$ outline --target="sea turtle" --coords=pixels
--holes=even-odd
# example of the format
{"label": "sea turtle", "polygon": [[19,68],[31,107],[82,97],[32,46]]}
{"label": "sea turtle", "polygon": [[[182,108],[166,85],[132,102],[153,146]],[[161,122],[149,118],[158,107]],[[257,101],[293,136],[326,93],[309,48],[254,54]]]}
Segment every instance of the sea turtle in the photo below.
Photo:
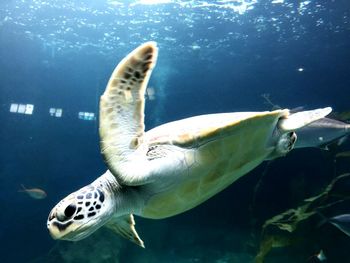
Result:
{"label": "sea turtle", "polygon": [[147,84],[157,59],[158,50],[155,42],[147,42],[137,48],[124,58],[115,69],[110,78],[105,91],[100,100],[99,130],[101,143],[101,152],[109,169],[92,183],[69,195],[58,203],[52,210],[48,217],[47,226],[52,238],[76,241],[85,238],[104,225],[126,238],[143,247],[144,243],[136,232],[133,214],[146,218],[157,219],[169,217],[191,209],[213,196],[266,160],[286,155],[292,149],[296,139],[296,130],[327,115],[331,111],[330,107],[291,114],[288,109],[260,112],[241,112],[201,115],[164,124],[145,132],[144,127],[144,97]]}

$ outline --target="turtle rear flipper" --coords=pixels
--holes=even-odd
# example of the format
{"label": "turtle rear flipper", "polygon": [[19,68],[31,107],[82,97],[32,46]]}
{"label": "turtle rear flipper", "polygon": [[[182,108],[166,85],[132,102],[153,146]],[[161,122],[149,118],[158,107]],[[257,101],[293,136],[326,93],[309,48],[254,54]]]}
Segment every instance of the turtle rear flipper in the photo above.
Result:
{"label": "turtle rear flipper", "polygon": [[267,159],[271,160],[281,156],[285,156],[289,152],[292,150],[297,140],[298,131],[297,130],[306,126],[313,122],[325,117],[332,111],[332,107],[325,107],[327,108],[315,109],[316,110],[303,111],[291,114],[286,117],[280,119],[277,126],[278,127],[275,131],[271,141],[273,151],[270,154]]}
{"label": "turtle rear flipper", "polygon": [[294,131],[305,126],[326,116],[332,111],[332,107],[327,107],[325,108],[318,109],[307,111],[303,111],[291,114],[287,118],[283,119],[279,122],[279,127],[282,131],[286,132],[290,131]]}

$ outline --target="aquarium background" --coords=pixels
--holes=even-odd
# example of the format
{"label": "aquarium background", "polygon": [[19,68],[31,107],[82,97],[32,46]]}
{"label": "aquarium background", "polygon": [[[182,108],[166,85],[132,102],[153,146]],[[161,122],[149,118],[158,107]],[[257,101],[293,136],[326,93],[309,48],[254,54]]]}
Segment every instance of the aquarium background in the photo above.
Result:
{"label": "aquarium background", "polygon": [[[159,48],[159,59],[148,86],[155,90],[154,99],[148,98],[146,104],[146,130],[162,123],[194,115],[218,112],[271,110],[274,106],[266,102],[268,97],[274,105],[289,108],[302,107],[306,109],[330,106],[337,112],[349,111],[350,105],[350,2],[346,0],[315,0],[303,1],[281,0],[225,0],[203,1],[160,0],[122,1],[75,1],[57,0],[47,1],[7,0],[0,3],[0,211],[0,262],[253,262],[259,248],[261,227],[265,220],[290,208],[298,206],[303,199],[318,194],[337,175],[350,171],[349,158],[335,161],[335,153],[350,149],[348,141],[330,151],[315,149],[294,150],[285,158],[263,164],[218,195],[196,208],[183,214],[163,220],[136,219],[138,233],[145,242],[145,250],[103,229],[85,240],[77,243],[53,241],[46,230],[46,219],[51,208],[66,195],[89,183],[107,170],[99,152],[98,119],[84,120],[78,112],[98,113],[98,102],[113,69],[126,54],[145,41],[157,41]],[[298,239],[287,245],[274,248],[266,257],[265,262],[318,262],[314,256],[322,249],[330,262],[350,262],[350,238],[328,223],[318,227],[316,222]],[[46,190],[47,198],[38,200],[18,191],[22,185]],[[35,105],[32,115],[9,112],[12,103]],[[62,109],[62,117],[50,116],[50,108]],[[349,203],[333,213],[350,213]]]}

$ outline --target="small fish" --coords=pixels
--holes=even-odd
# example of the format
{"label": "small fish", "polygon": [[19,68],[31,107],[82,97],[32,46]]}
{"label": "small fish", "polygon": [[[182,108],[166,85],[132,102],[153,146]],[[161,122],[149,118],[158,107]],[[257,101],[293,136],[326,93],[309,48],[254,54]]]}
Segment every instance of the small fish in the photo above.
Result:
{"label": "small fish", "polygon": [[322,118],[306,126],[301,128],[296,132],[298,137],[294,148],[315,147],[321,148],[328,149],[328,145],[332,143],[337,142],[337,146],[338,145],[342,144],[350,133],[350,124],[340,121],[329,118]]}
{"label": "small fish", "polygon": [[328,222],[335,226],[336,227],[340,230],[345,234],[350,237],[350,214],[342,214],[328,219]]}
{"label": "small fish", "polygon": [[22,183],[21,186],[23,188],[17,191],[22,192],[27,194],[34,199],[42,199],[46,198],[47,195],[45,191],[41,189],[37,188],[26,188]]}
{"label": "small fish", "polygon": [[350,237],[350,214],[343,214],[328,218],[321,213],[319,212],[316,213],[319,214],[322,219],[322,220],[318,225],[318,227],[326,223],[329,223],[333,225],[345,234]]}

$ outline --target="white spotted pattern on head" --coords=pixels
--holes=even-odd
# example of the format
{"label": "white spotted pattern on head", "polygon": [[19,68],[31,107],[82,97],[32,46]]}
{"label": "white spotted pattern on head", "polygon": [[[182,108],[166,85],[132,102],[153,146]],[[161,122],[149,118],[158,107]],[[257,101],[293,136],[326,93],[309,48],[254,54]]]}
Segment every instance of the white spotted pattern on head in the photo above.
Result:
{"label": "white spotted pattern on head", "polygon": [[62,199],[52,210],[48,218],[47,226],[53,239],[62,239],[76,241],[82,239],[90,234],[104,222],[102,215],[111,213],[109,211],[113,204],[106,204],[106,193],[99,187],[88,185]]}

